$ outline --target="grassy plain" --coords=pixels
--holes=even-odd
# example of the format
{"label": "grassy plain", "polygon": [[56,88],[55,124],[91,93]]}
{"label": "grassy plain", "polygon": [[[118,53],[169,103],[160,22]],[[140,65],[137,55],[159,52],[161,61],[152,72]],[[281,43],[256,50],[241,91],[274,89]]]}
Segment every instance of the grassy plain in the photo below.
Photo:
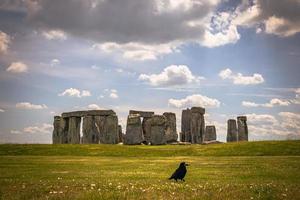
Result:
{"label": "grassy plain", "polygon": [[[24,145],[6,144],[0,145],[0,199],[96,199],[221,199],[300,199],[300,141],[271,141],[269,142],[252,142],[203,145],[130,146],[116,145],[48,145],[28,144]],[[186,178],[186,182],[174,182],[167,179],[178,166],[182,160],[190,164]]]}

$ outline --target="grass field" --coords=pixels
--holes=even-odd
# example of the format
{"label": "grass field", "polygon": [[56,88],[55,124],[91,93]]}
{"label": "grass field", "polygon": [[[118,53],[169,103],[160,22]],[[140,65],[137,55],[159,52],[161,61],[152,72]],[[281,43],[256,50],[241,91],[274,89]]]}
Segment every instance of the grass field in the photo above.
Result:
{"label": "grass field", "polygon": [[[184,145],[146,146],[98,145],[0,145],[0,199],[116,199],[225,199],[300,199],[300,141],[284,141],[280,142],[253,142],[207,145]],[[190,164],[186,178],[186,182],[177,182],[166,180],[178,166],[182,160]]]}

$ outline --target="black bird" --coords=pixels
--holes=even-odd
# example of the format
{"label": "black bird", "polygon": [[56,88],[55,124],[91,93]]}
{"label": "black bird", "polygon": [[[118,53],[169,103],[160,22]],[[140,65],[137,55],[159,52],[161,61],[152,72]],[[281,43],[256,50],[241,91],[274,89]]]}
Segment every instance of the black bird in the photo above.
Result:
{"label": "black bird", "polygon": [[187,171],[186,166],[190,166],[184,162],[181,162],[179,166],[169,179],[169,180],[173,179],[177,182],[178,179],[184,181],[185,181],[184,178],[186,174]]}

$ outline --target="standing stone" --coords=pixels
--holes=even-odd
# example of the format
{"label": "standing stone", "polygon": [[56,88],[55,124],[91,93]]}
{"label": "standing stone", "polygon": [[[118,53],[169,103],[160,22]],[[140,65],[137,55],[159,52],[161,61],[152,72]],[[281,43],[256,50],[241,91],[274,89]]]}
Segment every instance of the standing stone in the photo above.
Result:
{"label": "standing stone", "polygon": [[239,116],[237,117],[238,133],[238,141],[248,141],[248,133],[247,118],[246,116]]}
{"label": "standing stone", "polygon": [[127,119],[126,133],[124,137],[124,144],[132,145],[141,144],[144,140],[142,129],[141,118],[139,114],[130,114]]}
{"label": "standing stone", "polygon": [[205,130],[205,126],[204,117],[205,109],[200,107],[192,107],[191,110],[192,113],[191,118],[191,122],[190,120],[191,126],[191,141],[192,143],[196,143],[198,144],[203,142],[203,138]]}
{"label": "standing stone", "polygon": [[227,142],[236,142],[238,140],[237,135],[237,124],[235,119],[229,119],[227,122]]}
{"label": "standing stone", "polygon": [[105,124],[104,122],[103,132],[100,132],[100,143],[107,144],[117,144],[119,139],[118,122],[118,117],[115,115],[109,115],[105,117]]}
{"label": "standing stone", "polygon": [[81,117],[70,117],[69,120],[68,138],[68,143],[73,144],[79,144],[80,142],[80,129]]}
{"label": "standing stone", "polygon": [[104,143],[104,141],[103,134],[105,130],[104,129],[106,118],[106,116],[95,116],[94,118],[95,122],[95,126],[97,127],[98,136],[99,140],[99,143]]}
{"label": "standing stone", "polygon": [[60,133],[61,137],[61,142],[62,144],[66,144],[70,142],[68,141],[69,127],[69,118],[62,118],[60,121],[60,127],[59,131],[62,133]]}
{"label": "standing stone", "polygon": [[206,126],[206,128],[204,136],[204,141],[212,141],[216,140],[216,130],[215,126]]}
{"label": "standing stone", "polygon": [[189,109],[185,109],[187,110],[182,110],[181,127],[181,133],[183,137],[181,138],[185,140],[180,140],[183,142],[191,142],[191,132],[190,128],[191,114],[191,110]]}
{"label": "standing stone", "polygon": [[164,112],[166,113],[162,113],[164,114],[162,115],[166,117],[166,142],[168,143],[177,142],[178,137],[177,133],[176,124],[176,117],[175,113],[168,112]]}
{"label": "standing stone", "polygon": [[167,120],[165,116],[161,115],[153,115],[150,120],[151,126],[151,132],[150,141],[151,145],[159,145],[166,144],[166,122]]}
{"label": "standing stone", "polygon": [[53,144],[67,144],[68,142],[68,118],[63,118],[59,116],[55,116],[54,118],[54,122],[53,124],[54,128],[52,137],[53,139]]}
{"label": "standing stone", "polygon": [[122,143],[123,142],[123,138],[122,127],[121,125],[118,125],[118,143]]}
{"label": "standing stone", "polygon": [[54,126],[52,137],[53,144],[60,144],[61,142],[62,135],[61,134],[62,132],[60,130],[60,126],[62,118],[59,116],[54,116],[53,128]]}
{"label": "standing stone", "polygon": [[83,132],[82,143],[87,144],[98,144],[99,142],[99,132],[96,125],[95,121],[95,117],[93,116],[86,116],[82,118],[84,119],[83,120],[82,131]]}
{"label": "standing stone", "polygon": [[150,143],[151,133],[151,117],[144,117],[142,123],[143,134],[144,140],[143,142],[146,144],[149,144]]}
{"label": "standing stone", "polygon": [[185,135],[185,133],[181,132],[179,133],[180,137],[180,141],[182,142],[186,142]]}

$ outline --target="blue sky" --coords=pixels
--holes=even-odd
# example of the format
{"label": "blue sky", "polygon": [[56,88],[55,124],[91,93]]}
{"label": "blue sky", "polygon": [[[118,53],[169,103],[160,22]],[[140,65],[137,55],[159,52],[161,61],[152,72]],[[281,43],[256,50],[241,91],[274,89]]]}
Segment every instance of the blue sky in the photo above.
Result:
{"label": "blue sky", "polygon": [[226,137],[226,123],[229,118],[235,118],[239,115],[248,115],[249,140],[291,139],[300,138],[300,84],[299,80],[300,50],[300,2],[296,0],[279,1],[261,0],[248,1],[190,0],[148,0],[143,2],[135,0],[87,0],[83,1],[23,0],[3,0],[0,4],[0,143],[51,143],[53,116],[66,111],[89,109],[113,109],[118,115],[124,132],[129,109],[151,110],[159,114],[168,111],[176,113],[178,131],[180,131],[181,110],[193,106],[201,106],[206,108],[205,122],[216,126],[219,140],[224,141]]}

